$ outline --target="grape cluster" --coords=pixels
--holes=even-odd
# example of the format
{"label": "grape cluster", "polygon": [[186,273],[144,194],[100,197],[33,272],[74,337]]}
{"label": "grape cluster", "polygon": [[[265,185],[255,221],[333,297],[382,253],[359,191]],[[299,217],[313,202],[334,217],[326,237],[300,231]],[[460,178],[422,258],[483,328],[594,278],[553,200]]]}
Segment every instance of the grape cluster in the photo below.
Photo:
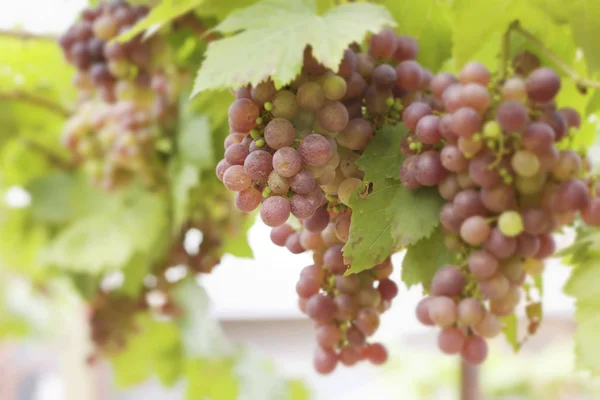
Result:
{"label": "grape cluster", "polygon": [[[397,82],[409,82],[418,49],[415,40],[386,29],[372,37],[368,52],[360,53],[355,45],[347,49],[337,71],[331,71],[319,64],[312,54],[309,46],[305,51],[302,72],[292,83],[278,90],[270,80],[257,85],[239,88],[234,93],[236,98],[229,110],[230,134],[225,141],[225,156],[217,166],[216,174],[228,189],[237,192],[236,205],[241,211],[250,212],[260,207],[262,222],[273,228],[271,238],[275,244],[286,247],[294,254],[312,250],[314,263],[303,270],[296,288],[300,298],[300,307],[316,324],[317,349],[314,360],[315,369],[321,373],[331,373],[339,362],[349,366],[366,359],[378,365],[387,359],[387,350],[379,343],[367,344],[367,340],[378,328],[380,314],[387,310],[398,291],[396,284],[388,278],[392,271],[390,260],[358,274],[343,276],[348,268],[343,258],[342,248],[349,235],[351,210],[348,206],[351,194],[364,189],[362,179],[364,174],[355,163],[370,141],[377,126],[400,121],[402,102],[411,98],[410,87]],[[300,221],[300,229],[295,229],[287,222],[291,215]],[[399,64],[395,69],[390,63]]]}
{"label": "grape cluster", "polygon": [[430,293],[417,307],[417,317],[422,324],[439,326],[438,346],[445,354],[460,354],[468,362],[478,364],[487,357],[486,339],[496,336],[501,330],[500,317],[511,315],[521,300],[523,287],[528,275],[535,276],[544,270],[543,260],[555,252],[555,243],[551,233],[573,221],[579,211],[586,224],[600,225],[600,201],[592,190],[593,182],[586,179],[589,163],[569,147],[573,135],[581,125],[580,115],[572,108],[557,108],[555,98],[561,87],[559,76],[551,69],[541,67],[532,55],[515,60],[515,76],[495,82],[485,66],[474,62],[468,63],[457,77],[447,73],[440,73],[431,79],[420,100],[413,102],[403,110],[402,121],[410,130],[399,150],[407,156],[400,170],[400,177],[406,188],[415,189],[424,186],[435,186],[446,201],[440,212],[446,247],[457,255],[455,265],[443,265],[434,276],[429,289]]}
{"label": "grape cluster", "polygon": [[77,67],[74,82],[81,96],[80,103],[67,125],[64,134],[64,144],[72,153],[76,162],[84,164],[94,182],[104,189],[111,189],[129,181],[134,176],[140,177],[150,188],[162,185],[165,156],[172,148],[172,132],[177,116],[178,78],[167,64],[167,53],[160,34],[143,41],[140,35],[125,43],[117,42],[112,39],[129,28],[149,12],[146,6],[132,6],[120,0],[85,9],[81,14],[81,18],[66,31],[59,40],[67,60]]}

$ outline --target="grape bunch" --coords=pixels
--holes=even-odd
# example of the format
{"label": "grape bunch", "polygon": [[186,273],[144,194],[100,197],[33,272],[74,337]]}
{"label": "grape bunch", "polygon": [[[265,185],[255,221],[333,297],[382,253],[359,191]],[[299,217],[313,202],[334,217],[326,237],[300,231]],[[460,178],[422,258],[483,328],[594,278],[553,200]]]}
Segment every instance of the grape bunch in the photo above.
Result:
{"label": "grape bunch", "polygon": [[308,250],[313,251],[313,263],[302,270],[296,286],[301,311],[308,315],[315,323],[317,347],[314,356],[314,368],[321,374],[331,373],[339,363],[350,367],[363,359],[378,365],[387,360],[387,351],[381,343],[368,343],[368,338],[376,332],[380,323],[380,315],[390,308],[391,302],[398,292],[398,287],[389,277],[393,270],[390,260],[360,273],[343,276],[349,266],[344,262],[342,247],[348,236],[350,219],[350,209],[341,214],[322,206],[310,219],[305,220],[301,229],[296,230],[288,223],[272,229],[271,238],[274,244],[287,247],[290,252],[298,254]]}
{"label": "grape bunch", "polygon": [[435,186],[446,202],[439,213],[446,247],[457,255],[455,264],[440,266],[433,278],[428,295],[417,307],[417,317],[424,325],[441,327],[437,346],[446,354],[460,354],[468,362],[478,364],[487,357],[486,339],[498,335],[502,327],[500,318],[511,315],[522,300],[522,288],[528,277],[540,274],[544,268],[543,260],[555,253],[555,244],[552,234],[566,224],[572,223],[578,214],[590,225],[600,225],[600,200],[593,189],[595,183],[588,179],[589,164],[583,156],[570,148],[571,140],[581,123],[579,114],[572,108],[558,108],[554,99],[561,87],[560,78],[553,70],[539,66],[539,60],[531,56],[516,58],[514,76],[493,82],[491,73],[481,63],[467,63],[458,77],[443,72],[432,78],[420,101],[413,102],[403,110],[402,121],[411,130],[403,142],[400,150],[406,157],[400,170],[400,179],[407,188],[417,189],[423,186]]}

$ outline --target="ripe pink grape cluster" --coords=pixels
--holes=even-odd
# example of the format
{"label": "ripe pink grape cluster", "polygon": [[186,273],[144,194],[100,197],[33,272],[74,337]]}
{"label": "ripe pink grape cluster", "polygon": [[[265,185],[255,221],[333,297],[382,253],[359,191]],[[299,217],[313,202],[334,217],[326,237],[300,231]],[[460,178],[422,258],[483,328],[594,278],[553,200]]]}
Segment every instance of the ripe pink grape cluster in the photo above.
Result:
{"label": "ripe pink grape cluster", "polygon": [[302,228],[296,231],[288,223],[272,229],[271,238],[276,245],[287,247],[290,252],[298,254],[308,250],[313,251],[313,264],[303,268],[296,286],[300,309],[312,319],[316,327],[316,340],[318,345],[314,354],[314,368],[321,374],[331,373],[339,363],[350,367],[362,360],[367,360],[378,366],[387,360],[387,351],[381,343],[367,343],[369,337],[375,333],[380,323],[380,315],[390,308],[391,302],[398,292],[398,287],[389,277],[393,270],[390,260],[360,273],[343,276],[349,266],[345,264],[342,252],[343,245],[348,239],[350,219],[350,209],[340,214],[321,206],[311,218],[304,221]]}
{"label": "ripe pink grape cluster", "polygon": [[458,77],[442,72],[432,78],[420,101],[414,101],[403,110],[402,121],[411,130],[400,150],[407,156],[400,170],[400,177],[406,188],[415,189],[424,186],[437,186],[439,193],[447,202],[441,209],[440,219],[445,235],[445,246],[457,255],[456,265],[444,265],[436,273],[429,288],[430,296],[422,300],[417,308],[417,317],[422,324],[439,326],[438,346],[445,354],[461,354],[467,362],[478,364],[487,357],[486,339],[496,336],[501,330],[500,317],[511,315],[521,300],[521,288],[529,275],[541,274],[544,267],[543,260],[555,252],[555,244],[552,233],[564,225],[571,223],[579,211],[585,223],[600,226],[600,199],[591,193],[592,182],[586,181],[587,163],[577,152],[568,149],[571,138],[580,126],[580,115],[572,108],[557,108],[554,99],[562,86],[559,77],[551,68],[526,68],[532,57],[520,64],[522,73],[496,83],[483,65],[474,62],[466,64]]}

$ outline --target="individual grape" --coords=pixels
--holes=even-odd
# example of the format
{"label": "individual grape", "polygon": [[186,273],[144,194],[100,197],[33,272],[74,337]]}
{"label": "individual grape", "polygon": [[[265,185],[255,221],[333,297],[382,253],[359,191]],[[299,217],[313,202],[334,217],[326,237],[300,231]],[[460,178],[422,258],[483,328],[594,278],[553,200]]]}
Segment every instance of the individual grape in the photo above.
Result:
{"label": "individual grape", "polygon": [[104,63],[97,63],[92,65],[90,69],[89,74],[91,80],[95,85],[100,86],[104,86],[109,85],[113,82],[113,78],[109,70],[107,65]]}
{"label": "individual grape", "polygon": [[399,64],[396,67],[396,72],[397,78],[396,83],[397,87],[402,89],[409,90],[417,90],[421,85],[421,83],[424,77],[424,72],[421,66],[417,62],[410,60],[399,62]]}
{"label": "individual grape", "polygon": [[359,330],[357,326],[353,325],[352,325],[347,329],[346,333],[346,337],[349,344],[354,347],[359,347],[363,345],[365,343],[366,339],[364,334]]}
{"label": "individual grape", "polygon": [[[232,145],[241,143],[245,136],[245,134],[231,133],[226,138],[224,142],[224,146],[226,150],[227,149]],[[246,147],[245,144],[244,147]],[[246,150],[247,152],[247,147]]]}
{"label": "individual grape", "polygon": [[291,147],[283,147],[276,151],[273,156],[273,165],[274,171],[281,176],[285,178],[290,178],[295,175],[301,170],[302,166],[302,159],[300,153],[295,149]]}
{"label": "individual grape", "polygon": [[388,355],[386,348],[382,344],[378,343],[374,343],[368,345],[365,350],[366,357],[372,364],[379,365],[383,364],[387,361]]}
{"label": "individual grape", "polygon": [[273,171],[269,175],[267,181],[268,186],[272,193],[279,195],[286,195],[290,188],[290,184],[288,179],[279,175],[277,172]]}
{"label": "individual grape", "polygon": [[517,254],[522,257],[533,257],[539,251],[540,245],[539,239],[537,237],[526,232],[522,232],[517,238]]}
{"label": "individual grape", "polygon": [[342,337],[340,328],[334,324],[327,324],[321,326],[316,329],[316,336],[317,342],[322,348],[327,349],[335,347],[340,341]]}
{"label": "individual grape", "polygon": [[345,80],[341,76],[335,75],[325,77],[322,84],[323,93],[328,100],[339,100],[343,98],[346,94],[347,90],[347,84]]}
{"label": "individual grape", "polygon": [[523,267],[523,263],[519,257],[514,257],[509,259],[508,259],[502,267],[502,273],[513,283],[518,284],[524,278],[525,272]]}
{"label": "individual grape", "polygon": [[93,32],[95,36],[103,40],[108,40],[117,35],[119,28],[115,20],[113,20],[109,15],[103,15],[96,19],[93,24]]}
{"label": "individual grape", "polygon": [[473,216],[468,218],[461,224],[460,231],[460,235],[463,240],[469,244],[474,246],[479,245],[483,243],[487,240],[491,233],[491,229],[488,223],[484,217],[478,216]]}
{"label": "individual grape", "polygon": [[478,334],[486,338],[491,338],[495,337],[501,332],[502,326],[500,321],[497,316],[491,313],[485,313],[483,319],[476,325],[474,327]]}
{"label": "individual grape", "polygon": [[267,179],[273,170],[273,156],[266,151],[262,150],[256,150],[247,156],[244,162],[244,166],[246,173],[251,179],[259,181]]}
{"label": "individual grape", "polygon": [[245,98],[252,99],[251,94],[251,87],[248,85],[240,87],[241,88],[236,89],[234,94],[236,98],[237,99],[241,98]]}
{"label": "individual grape", "polygon": [[328,140],[320,134],[310,134],[302,140],[298,148],[299,153],[303,163],[313,166],[321,166],[326,164],[332,156],[332,149]]}
{"label": "individual grape", "polygon": [[227,161],[223,159],[217,165],[216,170],[216,174],[217,178],[221,181],[223,181],[223,177],[225,172],[231,165]]}
{"label": "individual grape", "polygon": [[404,109],[402,116],[402,121],[410,131],[415,131],[418,123],[423,117],[432,113],[431,107],[425,103],[419,102],[414,102]]}
{"label": "individual grape", "polygon": [[273,82],[269,80],[260,83],[251,89],[251,97],[254,102],[258,105],[262,107],[266,102],[272,102],[275,95],[277,91]]}
{"label": "individual grape", "polygon": [[285,223],[289,217],[291,210],[289,201],[281,196],[271,196],[264,200],[260,212],[262,221],[267,225],[271,227],[276,227]]}
{"label": "individual grape", "polygon": [[541,274],[544,270],[544,261],[533,258],[527,258],[524,263],[524,268],[527,274],[534,276],[537,275]]}
{"label": "individual grape", "polygon": [[469,166],[469,176],[474,182],[483,188],[492,187],[498,185],[501,181],[500,174],[494,169],[490,169],[489,167],[495,160],[494,156],[486,154],[472,160]]}
{"label": "individual grape", "polygon": [[555,135],[553,130],[548,124],[541,122],[534,122],[527,126],[527,127],[523,134],[521,144],[525,150],[537,153],[541,153],[549,151],[553,144]]}
{"label": "individual grape", "polygon": [[555,242],[553,238],[549,233],[543,234],[537,236],[540,242],[540,248],[538,252],[533,258],[540,260],[544,259],[552,255],[555,251],[556,247]]}
{"label": "individual grape", "polygon": [[529,195],[537,193],[542,190],[547,179],[547,174],[541,171],[539,171],[536,175],[530,178],[519,176],[517,176],[514,183],[516,188],[519,193],[525,195]]}
{"label": "individual grape", "polygon": [[373,72],[372,77],[372,82],[377,86],[383,88],[391,88],[394,84],[397,78],[396,71],[391,65],[383,64],[376,67]]}
{"label": "individual grape", "polygon": [[565,213],[569,212],[580,211],[589,206],[590,201],[589,192],[584,182],[577,180],[569,180],[571,181],[564,182],[559,185],[554,195],[553,210],[559,213]]}
{"label": "individual grape", "polygon": [[417,162],[420,156],[414,155],[406,158],[403,163],[400,169],[399,176],[402,183],[405,187],[412,190],[421,187],[421,184],[416,180]]}
{"label": "individual grape", "polygon": [[372,138],[373,136],[373,131],[371,125],[365,120],[361,118],[356,118],[349,121],[347,126],[336,136],[336,141],[343,146],[353,150],[364,150]]}
{"label": "individual grape", "polygon": [[482,337],[478,336],[468,336],[465,340],[464,346],[461,351],[461,354],[464,360],[471,364],[477,365],[484,361],[487,356],[488,347],[485,341]]}
{"label": "individual grape", "polygon": [[396,50],[397,42],[397,38],[395,32],[390,28],[383,28],[379,33],[372,35],[369,48],[369,52],[374,58],[385,59],[390,59],[394,54]]}
{"label": "individual grape", "polygon": [[292,145],[294,141],[295,133],[294,127],[288,120],[281,118],[275,118],[266,125],[264,132],[264,139],[267,145],[273,149],[277,150],[283,147],[288,147]]}
{"label": "individual grape", "polygon": [[351,295],[355,295],[359,292],[360,288],[360,279],[358,275],[354,274],[353,275],[343,276],[336,276],[336,289],[341,293]]}
{"label": "individual grape", "polygon": [[426,115],[419,120],[415,129],[416,135],[418,140],[425,144],[435,144],[441,140],[441,134],[439,131],[439,117],[432,115]]}
{"label": "individual grape", "polygon": [[464,107],[468,107],[475,110],[480,114],[484,113],[487,109],[491,101],[491,98],[487,89],[487,88],[479,84],[473,83],[469,83],[462,86],[460,93],[460,100]]}
{"label": "individual grape", "polygon": [[519,150],[512,155],[511,161],[511,165],[514,171],[519,175],[525,177],[532,177],[536,175],[540,169],[540,162],[537,156],[533,153],[526,150]]}
{"label": "individual grape", "polygon": [[468,189],[460,192],[455,197],[453,202],[456,213],[462,218],[465,219],[469,217],[477,215],[484,216],[488,213],[485,207],[480,198],[480,195],[478,191],[472,189]]}
{"label": "individual grape", "polygon": [[560,181],[566,181],[572,179],[578,175],[582,168],[582,164],[581,157],[575,152],[571,150],[564,150],[559,153],[559,157],[556,164],[552,170],[552,174],[554,178]]}
{"label": "individual grape", "polygon": [[370,336],[374,334],[378,328],[380,323],[379,317],[379,313],[375,309],[369,308],[362,308],[358,313],[355,323],[356,326],[359,331],[366,336]]}
{"label": "individual grape", "polygon": [[497,259],[490,253],[485,250],[482,249],[474,251],[469,257],[468,262],[468,267],[470,271],[477,279],[482,280],[489,279],[495,274],[498,269],[499,265]]}
{"label": "individual grape", "polygon": [[357,61],[356,72],[358,72],[365,80],[369,81],[371,77],[373,71],[375,67],[375,63],[373,59],[369,54],[364,53],[360,53],[356,55]]}
{"label": "individual grape", "polygon": [[567,125],[565,120],[561,114],[556,111],[552,110],[543,114],[539,117],[538,122],[542,122],[546,123],[551,126],[555,134],[555,141],[560,141],[564,137],[567,132]]}
{"label": "individual grape", "polygon": [[590,201],[587,207],[586,207],[581,210],[581,216],[583,220],[587,225],[592,226],[600,226],[600,198],[594,198],[590,200]]}
{"label": "individual grape", "polygon": [[104,56],[103,52],[104,50],[105,42],[98,38],[91,38],[87,43],[87,50],[89,55],[93,62],[99,62],[103,61]]}
{"label": "individual grape", "polygon": [[515,237],[519,235],[524,229],[523,220],[520,214],[516,211],[505,211],[499,216],[498,223],[498,228],[500,232],[504,235],[508,237]]}
{"label": "individual grape", "polygon": [[340,362],[346,366],[352,366],[356,364],[361,358],[359,350],[351,346],[347,346],[342,348],[339,355]]}
{"label": "individual grape", "polygon": [[544,103],[552,100],[560,90],[561,84],[560,79],[557,73],[551,69],[547,68],[539,68],[534,71],[527,77],[526,82],[527,95],[532,100],[536,102]]}
{"label": "individual grape", "polygon": [[300,243],[303,248],[307,250],[318,251],[326,247],[321,236],[319,232],[311,232],[307,230],[302,230],[300,233]]}
{"label": "individual grape", "polygon": [[493,228],[488,239],[484,244],[484,248],[489,252],[496,257],[500,259],[505,259],[511,257],[515,253],[516,249],[516,239],[509,237],[505,236],[498,228]]}
{"label": "individual grape", "polygon": [[293,191],[299,194],[308,194],[314,189],[315,185],[315,180],[312,174],[308,171],[302,170],[290,179],[290,186]]}
{"label": "individual grape", "polygon": [[247,175],[243,166],[239,165],[233,165],[226,170],[223,175],[223,182],[226,187],[230,190],[238,192],[246,189],[250,186],[252,182],[251,178]]}
{"label": "individual grape", "polygon": [[429,305],[434,298],[435,297],[426,297],[419,302],[416,308],[416,316],[420,323],[426,326],[432,326],[435,324],[430,317],[429,312]]}
{"label": "individual grape", "polygon": [[307,231],[312,232],[321,232],[326,228],[329,223],[330,219],[328,211],[325,207],[319,207],[312,216],[304,221],[304,227]]}
{"label": "individual grape", "polygon": [[350,49],[346,49],[344,52],[344,56],[338,68],[338,74],[344,78],[349,78],[355,71],[357,67],[358,62],[356,53]]}
{"label": "individual grape", "polygon": [[329,132],[340,132],[348,125],[349,119],[348,111],[343,104],[338,101],[327,101],[317,112],[317,121],[321,127]]}
{"label": "individual grape", "polygon": [[558,110],[558,111],[565,121],[567,125],[567,127],[571,128],[575,128],[579,129],[581,126],[581,117],[578,112],[574,109],[570,107],[564,107]]}
{"label": "individual grape", "polygon": [[[306,276],[311,277],[317,281],[320,285],[323,284],[325,277],[325,272],[321,266],[314,264],[303,268],[301,271],[300,276]],[[271,231],[273,231],[279,228],[278,226],[278,228],[275,228]],[[287,224],[283,226],[289,226]],[[293,229],[292,232],[293,234]]]}
{"label": "individual grape", "polygon": [[307,312],[311,319],[320,324],[325,324],[332,321],[335,315],[336,311],[336,306],[332,298],[326,295],[322,294],[317,294],[311,297],[310,297],[307,303]]}
{"label": "individual grape", "polygon": [[510,289],[510,283],[507,278],[503,275],[498,272],[490,278],[486,280],[480,281],[480,288],[481,292],[487,299],[494,300],[502,298],[507,295]]}
{"label": "individual grape", "polygon": [[[496,315],[502,317],[506,317],[512,314],[520,299],[520,290],[515,286],[511,286],[510,290],[506,296],[500,299],[490,301],[490,311]],[[523,278],[524,276],[524,271],[521,270]]]}
{"label": "individual grape", "polygon": [[356,297],[359,307],[364,308],[376,308],[380,305],[381,301],[381,295],[379,291],[371,286],[366,287],[362,288],[359,292]]}
{"label": "individual grape", "polygon": [[499,213],[504,211],[516,205],[516,193],[513,186],[501,184],[493,187],[486,188],[482,188],[480,192],[479,191],[481,201],[485,207],[492,212]]}
{"label": "individual grape", "polygon": [[451,298],[438,296],[439,297],[434,297],[427,303],[427,307],[431,321],[442,327],[446,327],[454,324],[457,320],[457,307],[455,302]]}
{"label": "individual grape", "polygon": [[362,186],[362,180],[355,178],[346,178],[340,185],[338,189],[338,198],[342,204],[349,205],[350,198],[351,194]]}
{"label": "individual grape", "polygon": [[460,217],[456,211],[452,203],[447,203],[442,206],[440,213],[440,221],[443,227],[448,231],[454,233],[459,233],[462,224],[464,219]]}
{"label": "individual grape", "polygon": [[250,99],[242,98],[234,101],[229,108],[228,114],[230,127],[236,131],[245,133],[248,132],[256,126],[256,120],[259,116],[259,110],[255,103],[253,103]]}
{"label": "individual grape", "polygon": [[272,102],[272,107],[271,114],[276,118],[282,118],[286,119],[291,120],[297,115],[299,111],[299,107],[297,103],[296,96],[294,93],[288,90],[280,90],[274,95]]}
{"label": "individual grape", "polygon": [[481,85],[487,87],[491,79],[491,76],[488,70],[484,65],[477,62],[468,62],[463,68],[460,73],[459,78],[462,84],[472,83],[476,83]]}
{"label": "individual grape", "polygon": [[522,209],[521,214],[525,232],[526,232],[532,235],[536,235],[548,232],[552,230],[552,216],[545,210],[541,208],[530,208]]}
{"label": "individual grape", "polygon": [[556,148],[552,146],[546,151],[537,155],[540,161],[540,169],[545,172],[550,172],[555,167],[558,162],[559,158],[559,152]]}
{"label": "individual grape", "polygon": [[425,186],[432,186],[437,184],[443,180],[446,177],[447,173],[442,165],[439,152],[435,150],[428,150],[428,151],[421,153],[416,161],[415,170],[415,179],[421,184]]}
{"label": "individual grape", "polygon": [[439,333],[438,338],[438,347],[443,353],[451,355],[460,353],[464,345],[465,341],[465,335],[461,329],[454,327],[443,328]]}
{"label": "individual grape", "polygon": [[461,94],[461,85],[457,84],[450,84],[443,93],[442,98],[445,107],[447,112],[453,113],[462,107]]}
{"label": "individual grape", "polygon": [[441,72],[433,77],[430,83],[430,88],[433,95],[437,100],[442,100],[443,93],[449,86],[458,82],[457,78],[453,75],[447,72]]}
{"label": "individual grape", "polygon": [[469,137],[461,136],[458,140],[458,148],[462,154],[463,154],[467,157],[471,158],[477,154],[483,149],[484,145],[483,141],[478,140],[474,140],[473,137]]}
{"label": "individual grape", "polygon": [[271,241],[276,245],[281,247],[285,246],[286,239],[295,231],[289,224],[285,224],[274,228],[271,230],[270,237]]}
{"label": "individual grape", "polygon": [[458,307],[458,321],[462,324],[468,326],[475,326],[479,324],[483,319],[485,315],[485,309],[480,301],[476,299],[472,298],[465,298],[459,302]]}
{"label": "individual grape", "polygon": [[301,276],[296,285],[296,291],[299,296],[305,298],[309,298],[314,295],[315,295],[319,292],[320,288],[319,282],[312,277],[308,276]]}
{"label": "individual grape", "polygon": [[336,354],[333,350],[329,349],[324,349],[319,347],[316,351],[314,356],[313,363],[315,369],[318,373],[323,374],[328,374],[334,371],[337,365],[338,359]]}
{"label": "individual grape", "polygon": [[398,293],[398,287],[395,282],[389,279],[384,279],[379,281],[378,290],[381,295],[381,299],[390,301],[396,297]]}
{"label": "individual grape", "polygon": [[413,60],[417,58],[418,50],[418,45],[415,39],[409,36],[401,35],[396,37],[396,49],[393,57],[395,61],[400,62],[407,60]]}
{"label": "individual grape", "polygon": [[248,155],[248,150],[245,145],[241,144],[234,144],[228,147],[225,152],[225,160],[231,165],[243,165],[245,160]]}
{"label": "individual grape", "polygon": [[496,112],[496,120],[504,132],[523,132],[526,128],[529,121],[529,118],[527,110],[524,104],[517,101],[508,100],[510,101],[503,101],[499,106]]}
{"label": "individual grape", "polygon": [[433,277],[430,289],[432,295],[437,296],[444,296],[451,297],[458,296],[464,288],[466,283],[465,277],[458,267],[447,265],[438,270]]}
{"label": "individual grape", "polygon": [[237,193],[235,201],[237,208],[244,212],[250,212],[256,209],[259,205],[262,199],[262,193],[254,187],[250,187],[246,189]]}
{"label": "individual grape", "polygon": [[322,88],[318,83],[314,82],[306,82],[299,87],[297,93],[296,97],[298,105],[302,109],[310,111],[315,112],[323,106],[325,102],[325,95]]}
{"label": "individual grape", "polygon": [[453,132],[460,136],[465,137],[470,137],[474,135],[481,127],[482,121],[481,117],[477,111],[472,108],[468,107],[461,107],[455,111],[452,115],[451,127]]}
{"label": "individual grape", "polygon": [[[355,72],[346,80],[347,88],[345,99],[351,99],[362,98],[367,88],[367,83],[359,73]],[[349,112],[351,118],[355,118],[360,116],[362,112],[361,108],[362,104],[362,99],[358,99],[350,104],[355,105],[356,112]],[[346,107],[349,108],[349,103],[345,102]]]}
{"label": "individual grape", "polygon": [[438,191],[442,198],[448,201],[452,201],[460,191],[460,187],[458,183],[457,179],[455,175],[449,175],[438,184]]}
{"label": "individual grape", "polygon": [[525,82],[519,78],[515,77],[507,80],[504,84],[502,90],[502,96],[504,100],[512,100],[514,101],[525,102],[527,98],[527,92]]}
{"label": "individual grape", "polygon": [[344,261],[342,250],[343,246],[339,245],[335,245],[328,248],[325,252],[323,260],[324,260],[324,264],[332,273],[337,274],[341,274],[345,272],[347,268],[347,266]]}

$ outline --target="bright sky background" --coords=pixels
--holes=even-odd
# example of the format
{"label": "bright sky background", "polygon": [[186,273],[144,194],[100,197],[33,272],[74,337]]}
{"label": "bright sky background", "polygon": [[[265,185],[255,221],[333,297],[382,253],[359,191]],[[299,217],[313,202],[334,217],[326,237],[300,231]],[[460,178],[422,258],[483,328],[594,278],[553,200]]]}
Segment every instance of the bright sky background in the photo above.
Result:
{"label": "bright sky background", "polygon": [[[255,260],[242,259],[226,256],[222,264],[210,275],[203,279],[214,304],[214,312],[221,319],[293,318],[303,316],[297,309],[297,296],[295,292],[295,285],[300,269],[312,262],[309,254],[291,255],[284,249],[272,245],[269,239],[269,228],[259,222],[251,230],[249,236],[251,245],[255,253]],[[76,16],[78,11],[86,2],[82,0],[5,0],[0,3],[0,28],[10,28],[21,26],[28,30],[43,33],[58,33],[65,29]],[[383,337],[400,332],[417,332],[424,328],[420,327],[414,317],[414,308],[421,296],[420,290],[414,288],[408,292],[401,284],[400,294],[390,312],[386,313],[379,336]],[[547,271],[544,277],[545,287],[544,305],[546,313],[557,313],[569,315],[573,312],[573,301],[562,294],[561,288],[570,271],[555,260],[547,263]],[[398,279],[400,275],[399,266],[403,255],[397,255],[394,259],[397,269],[393,277]]]}

